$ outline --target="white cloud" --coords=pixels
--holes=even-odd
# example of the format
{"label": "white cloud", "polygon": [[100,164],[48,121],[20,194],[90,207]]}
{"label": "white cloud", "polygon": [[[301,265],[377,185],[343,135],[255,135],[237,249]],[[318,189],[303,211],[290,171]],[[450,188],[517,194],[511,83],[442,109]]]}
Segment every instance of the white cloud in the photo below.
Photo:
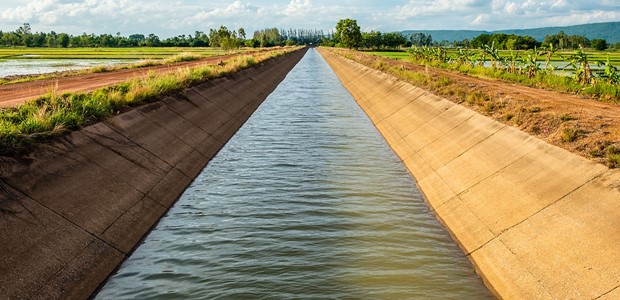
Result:
{"label": "white cloud", "polygon": [[307,28],[331,30],[339,19],[349,18],[356,19],[363,30],[372,30],[390,31],[410,29],[478,29],[491,30],[511,28],[528,28],[555,25],[569,25],[591,22],[620,21],[620,3],[616,0],[591,1],[587,0],[386,0],[379,1],[365,0],[342,0],[337,3],[326,0],[237,0],[210,1],[198,0],[43,0],[1,0],[0,5],[0,31],[14,30],[25,22],[30,22],[34,31],[62,31],[74,34],[89,33],[156,33],[162,37],[192,33],[196,30],[204,31],[224,25],[230,28],[245,27],[247,32],[269,27],[284,28]]}
{"label": "white cloud", "polygon": [[483,23],[484,23],[485,19],[487,19],[488,15],[484,14],[478,14],[470,23],[470,24],[479,25]]}
{"label": "white cloud", "polygon": [[553,8],[557,8],[566,7],[567,5],[567,1],[565,0],[557,0],[550,6]]}
{"label": "white cloud", "polygon": [[312,8],[312,5],[311,0],[291,0],[290,2],[284,11],[284,15],[291,16],[296,16],[294,15],[300,16],[309,13]]}

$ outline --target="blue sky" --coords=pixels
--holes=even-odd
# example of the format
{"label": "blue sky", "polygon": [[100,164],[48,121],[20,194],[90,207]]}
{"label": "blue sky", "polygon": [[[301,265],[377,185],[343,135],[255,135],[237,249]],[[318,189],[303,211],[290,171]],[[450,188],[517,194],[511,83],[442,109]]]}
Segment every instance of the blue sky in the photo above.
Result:
{"label": "blue sky", "polygon": [[249,35],[255,30],[270,27],[332,30],[339,19],[348,18],[356,19],[363,30],[397,31],[412,29],[464,29],[487,30],[530,28],[549,26],[559,26],[612,21],[620,21],[620,0],[586,1],[556,0],[534,0],[518,1],[496,0],[485,1],[479,0],[385,0],[379,1],[357,0],[328,1],[324,0],[284,0],[266,1],[262,0],[212,1],[182,0],[19,0],[2,0],[0,4],[0,30],[13,31],[25,22],[30,23],[33,31],[80,33],[106,33],[127,35],[135,33],[154,33],[163,38],[180,34],[191,34],[197,30],[204,31],[224,25],[232,29],[243,27]]}

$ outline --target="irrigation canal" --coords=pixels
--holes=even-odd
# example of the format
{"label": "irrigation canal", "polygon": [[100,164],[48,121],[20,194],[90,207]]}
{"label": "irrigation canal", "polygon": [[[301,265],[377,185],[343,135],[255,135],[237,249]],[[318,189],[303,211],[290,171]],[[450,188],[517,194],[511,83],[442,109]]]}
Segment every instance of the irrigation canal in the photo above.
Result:
{"label": "irrigation canal", "polygon": [[318,53],[312,48],[280,85],[195,180],[176,204],[97,295],[97,299],[493,299],[470,263],[430,211],[405,168]]}

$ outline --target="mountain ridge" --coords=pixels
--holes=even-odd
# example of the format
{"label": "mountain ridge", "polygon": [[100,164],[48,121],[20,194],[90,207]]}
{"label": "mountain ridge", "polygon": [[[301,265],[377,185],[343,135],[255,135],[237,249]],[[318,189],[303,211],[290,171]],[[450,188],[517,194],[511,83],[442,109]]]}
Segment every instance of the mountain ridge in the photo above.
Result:
{"label": "mountain ridge", "polygon": [[562,31],[568,35],[584,35],[589,39],[605,39],[608,43],[612,44],[620,42],[620,22],[605,22],[603,23],[594,23],[566,26],[561,26],[545,27],[526,29],[510,29],[490,31],[478,30],[404,30],[400,32],[406,36],[420,32],[431,35],[434,41],[461,41],[465,39],[472,39],[482,34],[489,34],[500,33],[532,36],[539,41],[543,41],[546,35],[552,35]]}

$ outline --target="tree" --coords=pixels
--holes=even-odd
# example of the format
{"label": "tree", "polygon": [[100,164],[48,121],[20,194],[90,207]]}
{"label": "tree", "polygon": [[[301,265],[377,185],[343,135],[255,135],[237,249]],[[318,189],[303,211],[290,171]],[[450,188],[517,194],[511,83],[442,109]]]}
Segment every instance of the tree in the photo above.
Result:
{"label": "tree", "polygon": [[395,49],[402,45],[404,45],[407,43],[407,39],[402,33],[398,32],[393,32],[391,33],[387,33],[383,34],[383,45],[387,48],[391,49]]}
{"label": "tree", "polygon": [[246,38],[246,33],[244,29],[245,28],[240,27],[242,28],[239,28],[238,33],[240,39],[245,40]]}
{"label": "tree", "polygon": [[426,46],[431,46],[432,42],[432,38],[431,34],[427,35],[421,32],[417,32],[419,33],[415,33],[410,36],[410,40],[413,46],[419,46],[417,47]]}
{"label": "tree", "polygon": [[159,37],[153,33],[151,33],[146,37],[144,42],[146,46],[153,47],[161,46],[160,45],[161,42]]}
{"label": "tree", "polygon": [[377,31],[371,31],[369,32],[363,32],[362,34],[362,38],[361,47],[367,48],[368,49],[379,49],[379,48],[382,44],[382,36],[381,32]]}
{"label": "tree", "polygon": [[210,46],[213,47],[220,47],[220,41],[218,33],[218,31],[214,29],[210,29],[209,36]]}
{"label": "tree", "polygon": [[356,20],[349,19],[340,20],[337,24],[336,27],[335,39],[339,41],[341,45],[350,49],[359,47],[361,43],[361,32],[360,28],[357,24]]}
{"label": "tree", "polygon": [[607,49],[608,48],[608,44],[606,40],[604,39],[592,39],[590,43],[592,48],[596,50],[602,51]]}
{"label": "tree", "polygon": [[31,27],[29,23],[24,23],[22,27],[21,25],[17,30],[17,34],[22,35],[28,35],[32,34],[31,29]]}
{"label": "tree", "polygon": [[68,47],[70,43],[70,39],[69,35],[65,33],[62,33],[58,35],[58,42],[61,47],[66,48]]}

